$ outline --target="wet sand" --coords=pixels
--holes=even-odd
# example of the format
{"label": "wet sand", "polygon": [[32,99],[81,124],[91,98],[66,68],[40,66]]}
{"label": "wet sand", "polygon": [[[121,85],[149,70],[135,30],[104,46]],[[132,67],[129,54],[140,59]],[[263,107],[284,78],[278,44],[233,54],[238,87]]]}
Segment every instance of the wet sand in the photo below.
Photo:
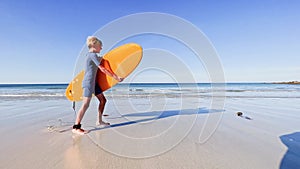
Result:
{"label": "wet sand", "polygon": [[[234,168],[245,169],[251,168],[280,169],[293,169],[299,167],[300,137],[300,128],[299,124],[300,114],[300,100],[296,98],[292,99],[284,98],[275,99],[253,98],[226,98],[224,109],[213,109],[209,99],[201,98],[197,100],[185,98],[187,104],[179,104],[178,99],[172,98],[161,100],[157,98],[151,102],[146,98],[125,99],[113,99],[109,98],[105,113],[109,115],[104,119],[113,125],[109,128],[100,128],[95,126],[97,102],[94,98],[82,123],[84,128],[91,130],[88,134],[83,136],[73,135],[70,129],[74,120],[74,113],[71,107],[71,103],[64,99],[56,100],[37,100],[39,99],[8,101],[0,102],[1,140],[0,168],[10,169],[25,168],[35,169],[42,168],[69,168],[123,168],[150,168],[177,168],[230,169]],[[237,116],[237,112],[243,112],[243,117]]]}

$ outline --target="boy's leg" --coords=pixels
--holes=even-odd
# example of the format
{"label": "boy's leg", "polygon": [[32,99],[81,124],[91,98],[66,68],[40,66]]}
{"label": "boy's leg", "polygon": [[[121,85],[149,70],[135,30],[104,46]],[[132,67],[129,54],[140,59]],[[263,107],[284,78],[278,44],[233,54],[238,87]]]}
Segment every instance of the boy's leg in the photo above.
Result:
{"label": "boy's leg", "polygon": [[78,134],[82,135],[87,133],[88,132],[82,129],[81,128],[81,124],[80,124],[83,117],[86,111],[89,106],[91,98],[92,97],[84,97],[83,99],[83,103],[79,111],[78,112],[77,119],[76,117],[75,125],[73,125],[73,129],[72,132]]}
{"label": "boy's leg", "polygon": [[98,119],[97,124],[100,125],[110,125],[110,124],[103,121],[102,118],[106,102],[106,99],[103,93],[101,93],[95,96],[97,97],[99,101],[98,114]]}
{"label": "boy's leg", "polygon": [[89,106],[91,99],[91,97],[84,97],[83,99],[83,103],[79,111],[78,112],[78,113],[75,124],[80,124],[83,117],[85,113]]}

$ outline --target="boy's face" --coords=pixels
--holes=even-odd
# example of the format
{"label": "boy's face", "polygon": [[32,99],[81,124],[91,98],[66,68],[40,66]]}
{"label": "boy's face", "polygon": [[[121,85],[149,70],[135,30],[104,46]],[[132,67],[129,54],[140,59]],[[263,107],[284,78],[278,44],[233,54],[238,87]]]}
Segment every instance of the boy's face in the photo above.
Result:
{"label": "boy's face", "polygon": [[102,45],[100,43],[96,43],[95,45],[95,49],[96,51],[94,52],[100,53],[100,52],[102,49]]}

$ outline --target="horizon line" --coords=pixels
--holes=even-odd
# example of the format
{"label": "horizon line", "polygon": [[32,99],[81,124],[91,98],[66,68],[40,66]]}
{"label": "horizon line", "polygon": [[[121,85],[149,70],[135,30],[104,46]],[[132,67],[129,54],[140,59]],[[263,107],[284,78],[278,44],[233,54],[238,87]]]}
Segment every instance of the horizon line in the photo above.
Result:
{"label": "horizon line", "polygon": [[[121,84],[199,84],[203,83],[208,84],[219,84],[236,83],[279,83],[296,82],[300,82],[300,81],[296,81],[294,80],[292,81],[283,81],[261,82],[256,81],[242,82],[235,82],[237,81],[231,82],[196,82],[177,82],[179,83],[173,82],[131,82],[133,83],[128,82],[118,83]],[[53,84],[58,85],[67,85],[70,83],[62,82],[27,82],[21,83],[23,82],[11,83],[4,83],[0,82],[0,85],[49,85]]]}

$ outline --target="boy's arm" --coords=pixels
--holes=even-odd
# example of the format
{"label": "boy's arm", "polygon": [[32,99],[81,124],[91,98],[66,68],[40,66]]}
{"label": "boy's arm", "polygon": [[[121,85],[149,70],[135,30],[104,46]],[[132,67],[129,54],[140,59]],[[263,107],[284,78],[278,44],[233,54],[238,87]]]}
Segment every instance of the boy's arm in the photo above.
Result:
{"label": "boy's arm", "polygon": [[112,77],[119,82],[123,81],[125,79],[123,78],[122,78],[116,75],[115,73],[111,72],[101,65],[99,65],[98,68],[104,73]]}

